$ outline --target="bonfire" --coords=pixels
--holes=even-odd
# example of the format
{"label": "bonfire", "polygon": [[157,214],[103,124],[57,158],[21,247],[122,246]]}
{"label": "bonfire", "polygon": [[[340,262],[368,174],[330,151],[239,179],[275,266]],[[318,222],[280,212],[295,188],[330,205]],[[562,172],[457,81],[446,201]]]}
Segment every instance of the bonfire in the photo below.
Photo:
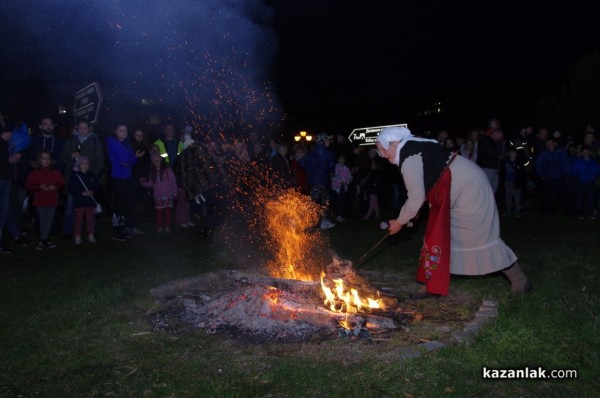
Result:
{"label": "bonfire", "polygon": [[335,256],[328,266],[319,266],[311,257],[316,245],[323,242],[320,232],[314,228],[318,221],[319,209],[309,198],[290,189],[264,202],[263,215],[268,246],[273,252],[273,260],[266,265],[268,275],[241,271],[224,270],[181,281],[176,281],[153,290],[152,294],[158,298],[177,296],[183,308],[182,317],[186,322],[210,332],[233,331],[251,335],[259,335],[277,339],[304,339],[316,336],[338,335],[343,336],[370,337],[371,332],[398,328],[405,318],[395,297],[385,295],[370,286],[367,280],[358,275],[351,262]]}

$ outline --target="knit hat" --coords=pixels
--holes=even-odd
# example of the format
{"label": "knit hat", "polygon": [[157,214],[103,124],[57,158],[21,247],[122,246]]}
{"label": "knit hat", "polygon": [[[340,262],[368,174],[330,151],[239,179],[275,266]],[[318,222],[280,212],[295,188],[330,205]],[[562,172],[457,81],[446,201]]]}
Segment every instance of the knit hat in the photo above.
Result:
{"label": "knit hat", "polygon": [[74,171],[78,171],[79,169],[80,163],[84,160],[88,161],[89,164],[89,157],[85,156],[80,156],[75,160],[73,168]]}
{"label": "knit hat", "polygon": [[322,144],[323,144],[328,141],[329,141],[334,137],[331,135],[329,135],[325,133],[319,133],[317,136],[317,143]]}

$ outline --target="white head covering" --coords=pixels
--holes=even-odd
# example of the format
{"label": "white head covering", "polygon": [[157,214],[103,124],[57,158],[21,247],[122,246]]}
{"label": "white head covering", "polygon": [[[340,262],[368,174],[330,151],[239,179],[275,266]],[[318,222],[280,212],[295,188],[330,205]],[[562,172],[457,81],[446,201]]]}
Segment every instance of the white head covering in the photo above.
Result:
{"label": "white head covering", "polygon": [[393,162],[394,164],[399,165],[399,155],[400,151],[407,141],[412,141],[433,142],[437,143],[437,141],[432,139],[428,139],[416,137],[411,134],[410,130],[404,127],[384,127],[377,136],[376,141],[380,143],[382,147],[386,150],[388,149],[391,142],[399,142],[396,151],[396,155]]}

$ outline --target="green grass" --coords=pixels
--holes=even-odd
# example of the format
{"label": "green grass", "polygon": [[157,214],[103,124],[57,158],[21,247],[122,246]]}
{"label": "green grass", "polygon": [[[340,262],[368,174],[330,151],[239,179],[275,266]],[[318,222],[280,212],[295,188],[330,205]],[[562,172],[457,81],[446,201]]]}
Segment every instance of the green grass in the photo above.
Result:
{"label": "green grass", "polygon": [[[149,235],[124,243],[108,241],[104,232],[96,245],[61,242],[55,250],[38,252],[30,248],[16,248],[12,256],[0,258],[0,320],[0,397],[387,397],[531,397],[598,396],[600,366],[599,223],[563,218],[532,215],[519,219],[502,219],[503,237],[519,256],[521,264],[536,286],[533,292],[520,298],[510,296],[507,282],[499,275],[476,278],[453,278],[451,286],[478,298],[493,298],[500,303],[500,317],[486,325],[470,344],[456,345],[410,360],[400,360],[391,346],[385,353],[375,344],[337,340],[308,343],[251,343],[196,331],[185,333],[150,333],[149,316],[157,307],[149,295],[149,289],[165,282],[222,268],[244,268],[248,264],[235,264],[234,255],[210,245],[187,230],[165,237]],[[405,239],[392,239],[372,255],[361,268],[413,275],[423,227],[417,230],[404,232]],[[330,231],[331,247],[350,260],[359,258],[381,235],[375,222],[350,221]],[[482,380],[482,366],[493,368],[543,367],[549,369],[578,369],[578,380]]]}

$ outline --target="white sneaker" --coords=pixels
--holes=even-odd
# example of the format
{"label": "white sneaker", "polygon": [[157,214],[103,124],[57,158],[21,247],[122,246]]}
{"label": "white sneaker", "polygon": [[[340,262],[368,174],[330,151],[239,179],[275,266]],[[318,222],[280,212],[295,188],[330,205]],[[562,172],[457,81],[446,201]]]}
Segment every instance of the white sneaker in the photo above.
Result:
{"label": "white sneaker", "polygon": [[322,221],[320,225],[320,229],[323,230],[329,229],[335,227],[336,224],[326,219]]}
{"label": "white sneaker", "polygon": [[82,241],[81,237],[75,237],[75,243],[76,245],[80,245],[82,242]]}
{"label": "white sneaker", "polygon": [[184,223],[183,223],[179,225],[181,228],[188,228],[188,224]]}
{"label": "white sneaker", "polygon": [[136,228],[126,228],[126,232],[131,235],[136,236],[142,236],[145,234],[139,228],[135,227]]}
{"label": "white sneaker", "polygon": [[88,238],[89,242],[92,243],[96,243],[96,240],[94,235],[89,235]]}
{"label": "white sneaker", "polygon": [[347,220],[341,216],[337,216],[335,220],[338,223],[344,222]]}

